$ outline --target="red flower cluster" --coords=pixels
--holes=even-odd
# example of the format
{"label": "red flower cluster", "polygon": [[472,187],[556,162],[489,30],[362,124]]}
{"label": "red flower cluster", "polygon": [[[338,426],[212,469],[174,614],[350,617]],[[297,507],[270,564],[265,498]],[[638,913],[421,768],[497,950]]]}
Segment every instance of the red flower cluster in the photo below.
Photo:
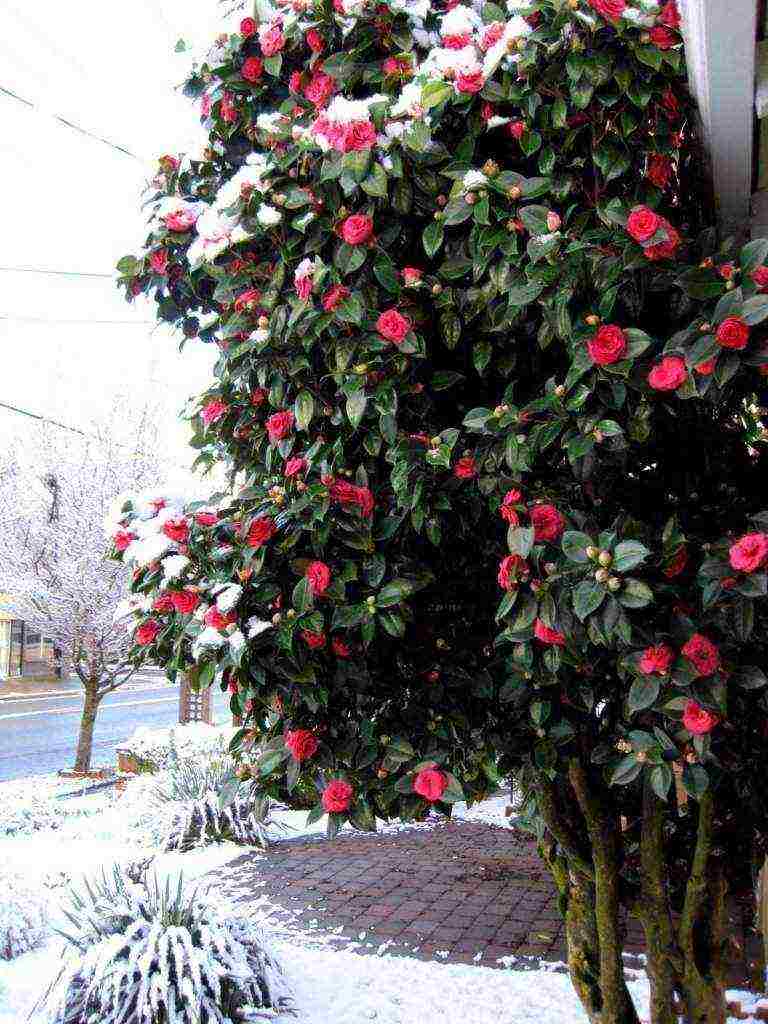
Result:
{"label": "red flower cluster", "polygon": [[470,479],[475,477],[478,471],[475,459],[471,456],[464,456],[458,460],[453,469],[453,475],[460,479]]}
{"label": "red flower cluster", "polygon": [[338,779],[330,781],[322,793],[321,801],[324,810],[328,813],[342,813],[348,810],[351,804],[353,793],[353,788],[349,783],[343,780]]}
{"label": "red flower cluster", "polygon": [[366,244],[372,239],[373,233],[373,222],[372,218],[364,214],[354,214],[347,217],[343,222],[341,226],[341,236],[347,244],[354,246]]}
{"label": "red flower cluster", "polygon": [[277,529],[273,519],[269,517],[262,516],[257,518],[251,523],[247,533],[246,546],[257,549],[263,546],[276,533]]}
{"label": "red flower cluster", "polygon": [[293,428],[295,418],[293,413],[289,410],[280,410],[269,417],[265,424],[270,443],[274,444],[281,440],[285,439],[291,432]]}
{"label": "red flower cluster", "polygon": [[683,715],[683,724],[686,729],[694,735],[703,735],[709,733],[719,723],[719,717],[715,714],[705,709],[695,701],[689,700],[686,704]]}
{"label": "red flower cluster", "polygon": [[180,591],[172,591],[169,595],[175,610],[182,615],[191,614],[197,607],[200,601],[199,595],[194,591],[185,589]]}
{"label": "red flower cluster", "polygon": [[682,653],[695,667],[700,676],[710,676],[720,669],[720,658],[718,649],[709,639],[699,633],[694,633],[682,648]]}
{"label": "red flower cluster", "polygon": [[372,492],[366,487],[361,487],[344,480],[334,480],[329,487],[329,493],[331,500],[345,507],[357,507],[365,518],[372,514],[375,504]]}
{"label": "red flower cluster", "polygon": [[137,643],[141,646],[147,646],[154,642],[161,630],[161,625],[155,619],[149,619],[144,622],[135,630],[134,637]]}
{"label": "red flower cluster", "polygon": [[665,356],[657,365],[652,368],[647,377],[647,382],[652,389],[660,391],[674,391],[686,381],[688,374],[685,362],[680,356]]}
{"label": "red flower cluster", "polygon": [[625,356],[627,349],[627,339],[621,328],[616,325],[602,325],[594,336],[587,341],[587,348],[593,363],[604,366],[618,362]]}
{"label": "red flower cluster", "polygon": [[665,642],[660,644],[648,647],[643,652],[639,660],[638,665],[641,672],[645,674],[656,674],[663,675],[668,673],[675,656],[673,651]]}
{"label": "red flower cluster", "polygon": [[527,562],[518,554],[512,554],[505,557],[500,563],[497,578],[499,585],[502,589],[509,590],[517,586],[518,579],[524,575],[529,574],[530,570]]}
{"label": "red flower cluster", "polygon": [[305,574],[309,584],[309,589],[314,596],[320,596],[325,593],[329,586],[331,581],[331,570],[326,564],[319,560],[317,561],[312,561],[307,567]]}
{"label": "red flower cluster", "polygon": [[203,620],[205,625],[218,630],[222,631],[235,622],[237,618],[236,612],[222,613],[215,605],[210,608],[206,612]]}
{"label": "red flower cluster", "polygon": [[286,748],[290,751],[295,760],[301,762],[310,758],[315,754],[319,746],[319,742],[314,734],[310,731],[302,729],[285,732],[284,740]]}
{"label": "red flower cluster", "polygon": [[534,536],[535,542],[555,542],[565,530],[566,520],[556,507],[548,503],[533,506],[530,512],[531,523],[534,528]]}
{"label": "red flower cluster", "polygon": [[[647,206],[641,205],[636,207],[630,212],[627,223],[627,232],[634,240],[643,246],[644,254],[647,259],[654,261],[674,256],[681,241],[679,233],[667,220],[656,213]],[[664,237],[652,244],[649,243],[660,231]]]}
{"label": "red flower cluster", "polygon": [[745,349],[749,338],[749,328],[742,318],[733,316],[726,319],[719,324],[716,331],[715,338],[718,344],[725,348],[737,350]]}
{"label": "red flower cluster", "polygon": [[386,340],[398,345],[402,343],[412,328],[412,323],[410,319],[402,314],[396,309],[391,309],[380,314],[377,320],[376,327],[379,334]]}
{"label": "red flower cluster", "polygon": [[182,516],[169,519],[163,524],[162,531],[169,539],[180,544],[186,544],[189,538],[189,525],[186,519]]}

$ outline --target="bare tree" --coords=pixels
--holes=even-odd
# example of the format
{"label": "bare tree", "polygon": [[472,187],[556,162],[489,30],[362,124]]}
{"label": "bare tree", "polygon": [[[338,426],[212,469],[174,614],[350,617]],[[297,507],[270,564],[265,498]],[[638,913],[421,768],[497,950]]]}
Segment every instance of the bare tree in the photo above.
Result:
{"label": "bare tree", "polygon": [[166,476],[166,467],[156,454],[159,447],[154,419],[146,409],[138,415],[125,409],[116,410],[108,423],[96,425],[87,437],[50,425],[37,429],[0,453],[0,589],[8,592],[15,615],[51,640],[61,653],[63,668],[75,674],[84,688],[84,704],[74,764],[75,771],[88,771],[91,761],[94,725],[101,700],[131,678],[137,667],[127,660],[131,639],[117,611],[127,589],[127,572],[121,564],[107,559],[104,522],[118,494],[154,486]]}

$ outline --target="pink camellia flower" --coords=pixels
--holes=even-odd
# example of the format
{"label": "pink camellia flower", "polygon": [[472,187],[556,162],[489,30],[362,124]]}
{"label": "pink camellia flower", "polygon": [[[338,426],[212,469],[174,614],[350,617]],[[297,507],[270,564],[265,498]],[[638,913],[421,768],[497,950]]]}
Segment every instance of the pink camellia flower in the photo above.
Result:
{"label": "pink camellia flower", "polygon": [[305,37],[307,44],[312,52],[319,53],[323,51],[325,44],[323,37],[316,28],[310,28],[307,32]]}
{"label": "pink camellia flower", "polygon": [[668,185],[670,181],[672,172],[672,163],[669,157],[660,153],[650,153],[648,159],[646,173],[646,177],[652,184],[661,189],[665,189]]}
{"label": "pink camellia flower", "polygon": [[162,593],[153,601],[152,610],[161,614],[169,614],[175,610],[171,593]]}
{"label": "pink camellia flower", "polygon": [[738,317],[729,317],[723,321],[718,325],[715,337],[718,344],[725,348],[740,350],[746,347],[749,337],[749,328],[742,318]]}
{"label": "pink camellia flower", "polygon": [[227,123],[232,124],[237,120],[237,109],[233,101],[234,97],[226,91],[222,96],[220,107],[220,113],[223,120]]}
{"label": "pink camellia flower", "polygon": [[153,271],[159,275],[165,276],[168,268],[169,256],[167,250],[161,249],[150,252],[149,260],[150,266]]}
{"label": "pink camellia flower", "polygon": [[588,0],[589,5],[606,20],[615,21],[621,17],[626,7],[626,0]]}
{"label": "pink camellia flower", "polygon": [[734,570],[745,573],[752,573],[764,565],[768,556],[768,535],[761,532],[755,532],[744,535],[731,545],[729,552],[729,561]]}
{"label": "pink camellia flower", "polygon": [[413,781],[413,791],[431,803],[441,800],[448,785],[448,779],[445,773],[438,769],[436,765],[424,768],[417,773]]}
{"label": "pink camellia flower", "polygon": [[512,137],[518,140],[522,137],[526,129],[525,122],[518,120],[507,123],[507,130]]}
{"label": "pink camellia flower", "polygon": [[148,619],[137,628],[134,633],[134,637],[137,643],[142,646],[150,645],[154,642],[161,630],[161,625],[155,619]]}
{"label": "pink camellia flower", "polygon": [[768,290],[768,266],[760,266],[750,273],[751,278],[762,293]]}
{"label": "pink camellia flower", "polygon": [[333,312],[350,294],[350,290],[342,285],[333,285],[323,296],[321,302],[323,309],[327,312]]}
{"label": "pink camellia flower", "polygon": [[475,70],[466,70],[458,71],[455,78],[455,87],[458,92],[464,94],[475,94],[479,92],[483,89],[485,83],[485,79],[482,68]]}
{"label": "pink camellia flower", "polygon": [[319,109],[325,106],[333,95],[337,87],[337,83],[335,79],[320,69],[315,69],[312,73],[309,82],[304,86],[303,94],[307,100]]}
{"label": "pink camellia flower", "polygon": [[537,543],[542,541],[553,542],[558,539],[565,529],[566,521],[560,512],[552,504],[541,504],[533,507],[530,514],[531,523],[534,528],[534,538]]}
{"label": "pink camellia flower", "polygon": [[206,611],[203,622],[207,626],[222,631],[228,626],[235,622],[237,617],[235,612],[224,614],[214,605]]}
{"label": "pink camellia flower", "polygon": [[413,64],[410,57],[401,58],[389,57],[382,62],[382,71],[385,76],[409,76],[413,71]]}
{"label": "pink camellia flower", "polygon": [[662,218],[647,206],[641,205],[634,208],[629,215],[626,228],[628,234],[638,243],[642,243],[651,239],[662,225]]}
{"label": "pink camellia flower", "polygon": [[257,82],[263,75],[263,61],[257,57],[250,57],[245,60],[241,69],[241,75],[244,80],[253,83]]}
{"label": "pink camellia flower", "polygon": [[331,644],[333,652],[336,656],[344,658],[349,657],[350,653],[350,648],[339,636],[332,638],[332,644]]}
{"label": "pink camellia flower", "polygon": [[640,658],[638,664],[640,671],[645,674],[656,674],[663,675],[668,673],[675,656],[673,651],[665,642],[646,648]]}
{"label": "pink camellia flower", "polygon": [[372,148],[376,142],[376,129],[372,122],[366,122],[356,121],[344,126],[338,138],[338,143],[334,147],[343,152],[361,151]]}
{"label": "pink camellia flower", "polygon": [[695,701],[689,700],[686,704],[683,715],[682,721],[685,728],[694,735],[703,735],[709,733],[719,722],[719,717],[715,714],[705,709]]}
{"label": "pink camellia flower", "polygon": [[364,214],[354,214],[347,217],[344,221],[341,227],[341,233],[342,237],[347,244],[354,246],[365,244],[372,238],[373,232],[373,219]]}
{"label": "pink camellia flower", "polygon": [[200,601],[198,594],[194,591],[188,590],[172,591],[170,595],[174,608],[177,612],[184,615],[192,613],[197,607]]}
{"label": "pink camellia flower", "polygon": [[555,212],[550,210],[547,214],[546,221],[548,230],[551,232],[555,232],[560,229],[562,222],[560,215]]}
{"label": "pink camellia flower", "polygon": [[257,30],[257,23],[253,17],[245,17],[240,23],[240,33],[243,37],[247,38],[255,34]]}
{"label": "pink camellia flower", "polygon": [[213,511],[201,511],[196,513],[195,513],[193,517],[196,524],[202,527],[209,527],[215,525],[218,521],[219,518],[217,513]]}
{"label": "pink camellia flower", "polygon": [[470,33],[461,33],[459,34],[447,34],[442,37],[441,41],[444,48],[454,50],[460,50],[470,45],[472,41],[472,37]]}
{"label": "pink camellia flower", "polygon": [[652,389],[660,391],[674,391],[685,382],[688,375],[684,360],[677,356],[665,356],[657,365],[652,368],[647,377],[647,382]]}
{"label": "pink camellia flower", "polygon": [[120,529],[113,535],[113,544],[117,552],[124,552],[132,542],[137,539],[137,535],[129,531]]}
{"label": "pink camellia flower", "polygon": [[680,15],[675,0],[669,0],[664,5],[658,16],[659,22],[671,29],[679,29],[681,22]]}
{"label": "pink camellia flower", "polygon": [[587,347],[590,357],[595,364],[603,366],[612,364],[622,359],[627,352],[627,339],[621,328],[616,325],[602,325],[594,336],[587,341]]}
{"label": "pink camellia flower", "polygon": [[472,456],[464,456],[458,460],[453,469],[453,475],[460,479],[469,479],[474,478],[477,474],[477,468],[475,460]]}
{"label": "pink camellia flower", "polygon": [[244,291],[236,297],[233,305],[235,312],[241,312],[258,308],[261,301],[261,293],[257,288],[252,288]]}
{"label": "pink camellia flower", "polygon": [[506,493],[502,501],[499,511],[502,518],[512,525],[518,525],[519,521],[519,515],[514,506],[521,503],[522,499],[522,494],[518,489],[514,488]]}
{"label": "pink camellia flower", "polygon": [[322,794],[321,802],[325,811],[329,813],[343,813],[347,811],[351,804],[353,793],[353,787],[347,782],[340,779],[336,779],[329,782]]}
{"label": "pink camellia flower", "polygon": [[295,418],[293,413],[289,410],[281,410],[271,415],[267,420],[265,424],[270,443],[274,444],[288,436],[293,429]]}
{"label": "pink camellia flower", "polygon": [[195,224],[199,216],[198,210],[188,207],[182,207],[177,210],[171,211],[162,218],[167,229],[174,232],[181,233],[189,231]]}
{"label": "pink camellia flower", "polygon": [[246,546],[257,549],[261,547],[274,536],[277,528],[272,518],[263,516],[255,519],[250,525],[246,540]]}
{"label": "pink camellia flower", "polygon": [[704,376],[708,376],[712,374],[716,367],[717,359],[716,355],[710,359],[696,365],[694,369],[697,374]]}
{"label": "pink camellia flower", "polygon": [[412,287],[419,283],[422,279],[423,275],[423,271],[417,268],[411,267],[404,267],[401,272],[400,272],[406,287]]}
{"label": "pink camellia flower", "polygon": [[189,538],[189,524],[185,518],[183,516],[171,518],[163,524],[162,531],[166,537],[179,544],[186,544]]}
{"label": "pink camellia flower", "polygon": [[402,344],[408,334],[412,328],[412,323],[410,319],[402,314],[396,309],[390,309],[380,314],[377,320],[376,327],[379,334],[385,339],[397,345]]}
{"label": "pink camellia flower", "polygon": [[708,676],[716,672],[720,667],[720,656],[717,648],[710,640],[701,634],[696,633],[691,636],[682,649],[682,654],[694,665],[699,675]]}
{"label": "pink camellia flower", "polygon": [[296,456],[289,459],[286,463],[284,471],[284,477],[289,478],[295,476],[301,473],[306,469],[307,465],[306,459],[300,456]]}
{"label": "pink camellia flower", "polygon": [[499,42],[504,34],[504,27],[503,23],[499,21],[495,21],[485,26],[479,44],[481,49],[485,52]]}
{"label": "pink camellia flower", "polygon": [[324,647],[326,643],[326,637],[324,632],[314,632],[307,630],[301,630],[301,637],[310,649],[319,649]]}
{"label": "pink camellia flower", "polygon": [[685,546],[681,546],[674,554],[662,571],[667,578],[673,578],[680,574],[686,568],[688,561],[688,553]]}
{"label": "pink camellia flower", "polygon": [[680,41],[679,36],[668,28],[661,25],[657,25],[650,29],[649,34],[652,43],[661,50],[668,50]]}
{"label": "pink camellia flower", "polygon": [[264,26],[259,29],[259,40],[262,52],[265,57],[270,57],[275,55],[281,51],[285,44],[285,39],[283,33],[281,23],[274,23],[268,26]]}
{"label": "pink camellia flower", "polygon": [[290,751],[295,760],[301,762],[310,758],[315,754],[319,746],[319,743],[316,737],[311,731],[302,729],[285,732],[284,740],[286,748]]}
{"label": "pink camellia flower", "polygon": [[311,562],[307,567],[305,573],[306,578],[309,584],[309,589],[314,596],[319,596],[323,595],[330,585],[331,579],[331,571],[328,565],[321,561],[317,560]]}
{"label": "pink camellia flower", "polygon": [[541,619],[537,618],[534,624],[534,634],[536,638],[545,644],[551,646],[565,646],[566,642],[566,638],[563,634],[556,630],[547,626]]}
{"label": "pink camellia flower", "polygon": [[208,426],[216,422],[226,415],[229,409],[228,404],[219,399],[213,399],[204,406],[201,413],[201,418],[204,424]]}
{"label": "pink camellia flower", "polygon": [[518,554],[512,554],[507,556],[500,562],[497,576],[497,580],[501,588],[507,590],[513,589],[517,585],[518,579],[521,575],[529,572],[529,567],[527,562]]}

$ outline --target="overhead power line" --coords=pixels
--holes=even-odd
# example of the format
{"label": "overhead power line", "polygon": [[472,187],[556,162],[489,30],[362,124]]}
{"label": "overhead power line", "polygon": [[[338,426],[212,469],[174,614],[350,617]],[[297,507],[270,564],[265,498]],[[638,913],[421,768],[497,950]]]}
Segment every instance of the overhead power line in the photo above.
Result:
{"label": "overhead power line", "polygon": [[115,273],[89,272],[68,271],[29,267],[0,267],[0,272],[25,273],[33,273],[45,275],[92,278],[104,278],[115,279]]}
{"label": "overhead power line", "polygon": [[[52,116],[55,120],[85,136],[100,142],[140,163],[145,162],[128,149],[88,130],[60,115],[54,114]],[[40,109],[35,103],[21,96],[10,88],[0,85],[0,92],[25,106],[26,108],[39,111]]]}

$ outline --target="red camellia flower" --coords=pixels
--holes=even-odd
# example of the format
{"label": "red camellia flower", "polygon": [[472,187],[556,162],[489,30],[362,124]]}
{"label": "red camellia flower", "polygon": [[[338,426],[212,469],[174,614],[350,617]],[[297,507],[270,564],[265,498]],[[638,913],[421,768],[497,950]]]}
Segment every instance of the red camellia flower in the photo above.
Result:
{"label": "red camellia flower", "polygon": [[447,775],[435,765],[424,768],[417,773],[413,781],[413,791],[430,802],[437,802],[441,799],[448,785]]}
{"label": "red camellia flower", "polygon": [[287,460],[284,471],[284,476],[288,478],[295,476],[303,472],[307,466],[307,461],[303,457],[297,456]]}
{"label": "red camellia flower", "polygon": [[463,33],[459,34],[447,34],[443,36],[441,41],[444,48],[458,50],[462,49],[471,44],[472,38],[471,33]]}
{"label": "red camellia flower", "polygon": [[626,7],[626,0],[588,0],[589,5],[599,14],[608,21],[615,21],[621,17]]}
{"label": "red camellia flower", "polygon": [[457,91],[463,94],[474,94],[479,92],[483,89],[485,82],[483,71],[481,69],[474,71],[458,71],[455,78],[455,84]]}
{"label": "red camellia flower", "polygon": [[509,122],[507,126],[507,130],[512,137],[518,140],[522,137],[526,129],[524,121],[515,121]]}
{"label": "red camellia flower", "polygon": [[331,646],[334,654],[338,657],[345,658],[350,656],[350,647],[339,637],[333,637]]}
{"label": "red camellia flower", "polygon": [[167,272],[169,258],[167,250],[162,249],[151,252],[149,258],[150,268],[156,273],[164,276]]}
{"label": "red camellia flower", "polygon": [[248,531],[246,542],[247,546],[253,548],[259,548],[272,538],[276,532],[276,527],[273,519],[269,517],[257,517],[251,524]]}
{"label": "red camellia flower", "polygon": [[713,675],[720,667],[720,656],[717,648],[710,640],[701,634],[695,633],[689,639],[682,649],[682,653],[694,666],[700,675],[704,676]]}
{"label": "red camellia flower", "polygon": [[658,21],[669,28],[678,29],[681,23],[680,15],[675,0],[669,0],[664,5],[658,16]]}
{"label": "red camellia flower", "polygon": [[752,271],[750,276],[761,292],[768,290],[768,266],[761,266]]}
{"label": "red camellia flower", "polygon": [[333,285],[323,296],[321,302],[323,309],[327,312],[333,312],[350,294],[349,289],[342,285]]}
{"label": "red camellia flower", "polygon": [[535,637],[546,645],[555,646],[565,646],[566,642],[566,638],[563,634],[556,630],[547,626],[542,620],[537,618],[534,624],[534,633]]}
{"label": "red camellia flower", "polygon": [[497,577],[498,582],[501,587],[506,590],[511,589],[517,585],[517,580],[520,575],[529,571],[529,567],[526,561],[518,554],[512,554],[507,556],[500,562]]}
{"label": "red camellia flower", "polygon": [[360,487],[343,480],[332,481],[329,487],[329,494],[332,500],[346,507],[357,506],[363,516],[368,517],[372,514],[375,504],[372,492],[366,487]]}
{"label": "red camellia flower", "polygon": [[731,349],[740,350],[746,347],[749,337],[749,326],[739,317],[729,317],[719,324],[715,336],[716,341],[723,347]]}
{"label": "red camellia flower", "polygon": [[534,528],[534,538],[536,542],[548,541],[553,542],[558,539],[565,529],[566,522],[560,512],[551,504],[541,504],[533,507],[530,514],[531,522]]}
{"label": "red camellia flower", "polygon": [[325,44],[322,36],[316,28],[311,28],[306,34],[305,38],[308,46],[315,53],[320,53],[324,48]]}
{"label": "red camellia flower", "polygon": [[401,272],[404,284],[408,287],[412,287],[420,282],[423,276],[422,270],[412,267],[404,267]]}
{"label": "red camellia flower", "polygon": [[352,786],[344,780],[337,779],[331,781],[323,791],[321,800],[324,810],[329,813],[342,813],[348,810],[351,804],[353,792]]}
{"label": "red camellia flower", "polygon": [[652,43],[661,50],[668,50],[680,41],[678,36],[668,28],[660,25],[650,29],[649,34]]}
{"label": "red camellia flower", "polygon": [[149,619],[144,622],[135,630],[134,637],[137,643],[142,646],[146,646],[154,642],[161,630],[161,626],[155,619]]}
{"label": "red camellia flower", "polygon": [[254,18],[250,17],[245,17],[240,23],[240,34],[247,38],[255,34],[257,28],[257,24]]}
{"label": "red camellia flower", "polygon": [[685,568],[688,562],[688,553],[685,546],[681,546],[674,554],[662,571],[667,578],[673,578],[680,574]]}
{"label": "red camellia flower", "polygon": [[703,376],[708,376],[712,374],[716,368],[717,358],[716,356],[699,364],[694,367],[695,372]]}
{"label": "red camellia flower", "polygon": [[310,649],[319,649],[325,646],[326,640],[326,635],[322,632],[317,633],[307,630],[301,630],[301,637]]}
{"label": "red camellia flower", "polygon": [[258,406],[263,404],[269,394],[264,388],[258,387],[251,393],[251,405]]}
{"label": "red camellia flower", "polygon": [[658,214],[645,205],[634,207],[628,218],[626,230],[631,237],[640,244],[651,239],[661,227],[662,221]]}
{"label": "red camellia flower", "polygon": [[679,102],[670,85],[662,96],[661,105],[668,116],[674,120],[679,116],[680,108]]}
{"label": "red camellia flower", "polygon": [[191,614],[198,606],[200,599],[196,592],[189,590],[183,590],[179,591],[174,591],[169,594],[175,610],[181,614]]}
{"label": "red camellia flower", "polygon": [[364,244],[370,240],[373,234],[373,220],[367,214],[354,214],[347,217],[344,221],[341,227],[341,234],[345,242],[353,246]]}
{"label": "red camellia flower", "polygon": [[309,588],[312,594],[316,596],[321,596],[327,589],[331,581],[331,570],[326,564],[319,560],[317,561],[312,561],[307,567],[305,575],[309,583]]}
{"label": "red camellia flower", "polygon": [[167,614],[175,611],[173,599],[170,593],[161,593],[154,601],[152,605],[152,610],[162,614]]}
{"label": "red camellia flower", "polygon": [[664,643],[651,646],[645,649],[639,660],[638,665],[641,672],[645,674],[656,674],[663,675],[668,673],[674,658],[674,653],[670,647]]}
{"label": "red camellia flower", "polygon": [[686,704],[683,715],[683,724],[686,729],[694,735],[703,735],[709,733],[719,723],[719,717],[715,714],[705,709],[693,700],[689,700]]}
{"label": "red camellia flower", "polygon": [[522,502],[522,493],[517,489],[511,489],[505,495],[499,510],[503,519],[512,525],[517,525],[519,522],[519,516],[514,506]]}
{"label": "red camellia flower", "polygon": [[657,365],[652,368],[647,377],[647,382],[652,389],[660,391],[674,391],[683,384],[687,378],[687,371],[684,360],[677,356],[665,356]]}
{"label": "red camellia flower", "polygon": [[650,153],[648,159],[646,177],[652,184],[661,189],[666,188],[670,181],[672,170],[672,163],[669,157],[660,153]]}
{"label": "red camellia flower", "polygon": [[310,758],[315,754],[319,746],[319,743],[315,735],[310,731],[302,729],[285,732],[284,740],[286,748],[290,751],[295,760],[301,762]]}
{"label": "red camellia flower", "polygon": [[485,52],[499,42],[504,34],[505,27],[503,23],[499,21],[495,21],[485,26],[479,44],[481,49]]}
{"label": "red camellia flower", "polygon": [[643,254],[645,258],[651,261],[657,261],[674,257],[681,241],[681,237],[675,228],[666,220],[662,218],[660,225],[667,237],[663,241],[644,247]]}
{"label": "red camellia flower", "polygon": [[206,611],[203,621],[205,625],[218,630],[223,630],[229,625],[235,622],[237,617],[235,612],[230,612],[226,614],[222,613],[216,606],[213,606]]}
{"label": "red camellia flower", "polygon": [[755,532],[742,536],[729,548],[729,560],[733,569],[745,573],[752,573],[765,564],[768,554],[768,535],[761,532]]}
{"label": "red camellia flower", "polygon": [[733,262],[727,262],[718,266],[718,273],[726,281],[732,280],[736,271],[736,268]]}
{"label": "red camellia flower", "polygon": [[218,513],[211,511],[200,511],[202,512],[195,513],[193,517],[196,524],[202,527],[209,527],[215,525],[218,521]]}
{"label": "red camellia flower", "polygon": [[253,83],[257,82],[262,77],[263,71],[263,61],[257,57],[250,57],[245,60],[241,70],[241,75],[244,80]]}
{"label": "red camellia flower", "polygon": [[234,305],[234,311],[241,312],[257,308],[261,300],[261,293],[258,289],[252,288],[244,291],[235,298]]}
{"label": "red camellia flower", "polygon": [[176,517],[168,520],[163,524],[162,531],[168,538],[177,543],[183,544],[187,543],[189,536],[189,525],[187,521],[184,517]]}
{"label": "red camellia flower", "polygon": [[294,414],[289,410],[280,410],[269,417],[265,423],[270,443],[273,444],[285,438],[291,433],[294,423]]}
{"label": "red camellia flower", "polygon": [[201,416],[203,423],[207,426],[216,422],[224,416],[225,416],[229,408],[227,404],[219,399],[214,399],[206,404],[202,409]]}
{"label": "red camellia flower", "polygon": [[600,327],[596,333],[587,343],[587,349],[594,364],[601,365],[609,365],[621,360],[626,353],[627,347],[627,339],[621,328],[616,325],[605,325]]}
{"label": "red camellia flower", "polygon": [[137,539],[137,535],[129,531],[123,530],[118,530],[113,537],[113,543],[116,551],[121,552],[125,551],[132,542]]}
{"label": "red camellia flower", "polygon": [[477,468],[475,460],[472,456],[464,456],[458,460],[453,469],[453,475],[460,479],[471,479],[477,475]]}
{"label": "red camellia flower", "polygon": [[412,323],[410,319],[402,314],[396,309],[390,309],[380,314],[377,320],[376,327],[379,334],[385,339],[397,345],[402,344],[412,327]]}

